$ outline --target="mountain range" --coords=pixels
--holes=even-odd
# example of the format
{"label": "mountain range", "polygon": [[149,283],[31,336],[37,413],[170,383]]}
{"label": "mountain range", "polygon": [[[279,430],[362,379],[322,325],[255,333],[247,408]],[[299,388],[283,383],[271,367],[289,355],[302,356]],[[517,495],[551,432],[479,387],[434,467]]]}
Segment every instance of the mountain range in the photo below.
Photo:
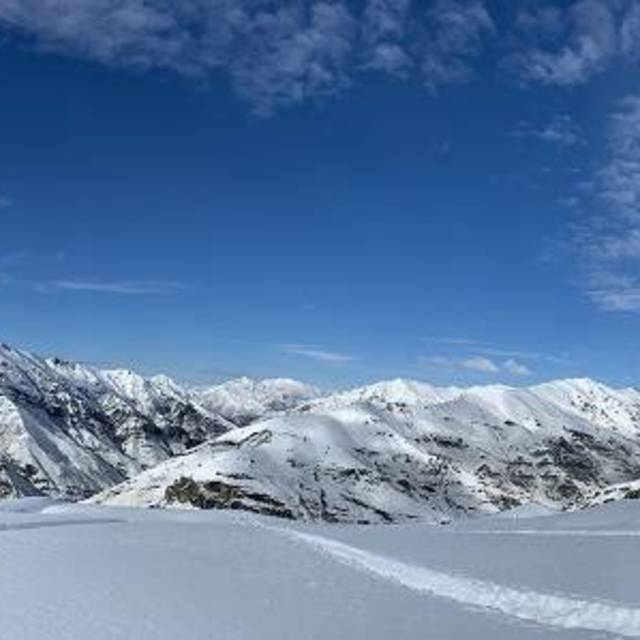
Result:
{"label": "mountain range", "polygon": [[605,500],[637,496],[635,481],[640,478],[640,392],[634,388],[614,389],[590,379],[558,380],[530,387],[482,386],[466,388],[442,388],[415,381],[391,380],[339,393],[325,394],[307,384],[285,379],[256,381],[244,378],[206,389],[185,389],[163,375],[147,378],[125,370],[104,370],[55,358],[47,360],[3,344],[0,348],[0,496],[53,495],[111,505],[236,509],[297,519],[364,523],[418,521],[446,523],[463,516],[490,513],[533,502],[546,508],[571,509]]}
{"label": "mountain range", "polygon": [[247,415],[266,415],[276,407],[283,407],[293,402],[296,392],[308,396],[303,385],[291,385],[290,381],[273,381],[269,386],[271,396],[265,393],[265,384],[243,385],[236,382],[230,383],[236,402],[248,408],[241,420],[235,407],[225,400],[228,385],[224,384],[199,394],[179,386],[165,375],[146,378],[127,370],[104,370],[56,358],[45,359],[2,343],[0,347],[0,496],[59,495],[73,499],[85,498],[242,424]]}

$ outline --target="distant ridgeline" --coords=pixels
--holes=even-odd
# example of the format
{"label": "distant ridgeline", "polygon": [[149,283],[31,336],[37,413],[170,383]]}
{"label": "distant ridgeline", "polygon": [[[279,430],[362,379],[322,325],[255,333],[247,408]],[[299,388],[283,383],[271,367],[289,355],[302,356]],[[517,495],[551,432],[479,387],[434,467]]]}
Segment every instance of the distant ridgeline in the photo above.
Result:
{"label": "distant ridgeline", "polygon": [[528,388],[503,387],[441,388],[406,380],[383,382],[343,393],[324,395],[314,388],[289,379],[255,381],[244,378],[203,390],[184,389],[165,376],[146,378],[126,370],[102,370],[58,359],[43,359],[3,344],[0,348],[0,497],[50,495],[117,505],[238,509],[296,519],[365,523],[410,521],[445,522],[466,515],[489,513],[533,502],[555,508],[574,508],[602,501],[640,497],[640,444],[640,392],[634,389],[612,389],[588,379],[556,381]]}

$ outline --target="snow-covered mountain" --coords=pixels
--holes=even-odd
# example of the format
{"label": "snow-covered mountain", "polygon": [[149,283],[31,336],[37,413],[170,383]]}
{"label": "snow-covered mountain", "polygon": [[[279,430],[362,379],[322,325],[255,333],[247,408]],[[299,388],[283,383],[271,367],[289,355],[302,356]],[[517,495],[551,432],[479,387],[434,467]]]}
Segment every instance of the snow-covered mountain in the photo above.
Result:
{"label": "snow-covered mountain", "polygon": [[224,415],[238,425],[244,426],[260,418],[267,417],[280,412],[294,408],[322,394],[318,389],[295,380],[279,378],[258,380],[244,377],[232,380],[219,385],[198,391],[197,395],[202,405],[215,412]]}
{"label": "snow-covered mountain", "polygon": [[200,404],[197,399],[164,376],[147,379],[129,371],[119,370],[104,371],[58,359],[43,359],[3,344],[0,348],[0,498],[7,495],[61,494],[70,497],[85,497],[116,483],[235,426],[232,422]]}
{"label": "snow-covered mountain", "polygon": [[[592,380],[561,380],[527,388],[502,387],[440,388],[414,381],[393,380],[327,396],[310,386],[288,379],[256,381],[243,378],[201,391],[186,390],[165,376],[146,378],[126,370],[103,370],[57,359],[44,359],[3,344],[0,348],[0,496],[49,494],[81,499],[96,494],[95,501],[113,504],[158,506],[177,505],[239,509],[303,519],[346,522],[449,521],[458,515],[491,512],[531,502],[550,507],[574,507],[623,496],[635,487],[625,484],[640,479],[640,392],[633,389],[614,390]],[[620,484],[620,490],[610,492],[607,487]]]}
{"label": "snow-covered mountain", "polygon": [[295,411],[226,433],[182,456],[172,459],[94,498],[97,503],[152,506],[189,505],[196,507],[242,509],[300,519],[351,522],[393,522],[417,519],[435,522],[449,521],[459,515],[492,512],[530,502],[560,508],[578,506],[596,489],[640,478],[640,392],[633,390],[615,390],[590,380],[564,380],[527,388],[496,386],[444,390],[409,381],[386,382],[306,403]]}

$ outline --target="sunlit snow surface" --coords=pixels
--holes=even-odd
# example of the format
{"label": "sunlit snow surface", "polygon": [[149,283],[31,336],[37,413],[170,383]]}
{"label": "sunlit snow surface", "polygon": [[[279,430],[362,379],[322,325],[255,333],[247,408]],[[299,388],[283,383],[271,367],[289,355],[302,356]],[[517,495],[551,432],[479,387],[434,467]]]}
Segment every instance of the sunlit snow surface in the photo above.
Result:
{"label": "sunlit snow surface", "polygon": [[459,527],[397,526],[376,527],[292,525],[280,520],[221,512],[138,510],[57,504],[35,499],[0,504],[0,637],[18,640],[75,639],[278,639],[492,639],[640,637],[640,501],[628,500],[575,513],[530,517],[522,510],[509,518],[483,519]]}

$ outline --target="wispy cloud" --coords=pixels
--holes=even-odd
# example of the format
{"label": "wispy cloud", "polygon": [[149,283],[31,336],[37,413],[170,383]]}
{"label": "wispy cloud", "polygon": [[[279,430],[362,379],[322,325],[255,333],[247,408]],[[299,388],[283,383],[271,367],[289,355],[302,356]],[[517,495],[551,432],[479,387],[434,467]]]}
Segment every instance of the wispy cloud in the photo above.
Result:
{"label": "wispy cloud", "polygon": [[514,132],[515,136],[521,138],[532,138],[537,139],[543,142],[554,144],[563,147],[578,147],[586,145],[586,138],[583,129],[574,120],[569,114],[561,114],[556,116],[549,122],[539,125],[534,124],[530,122],[521,122]]}
{"label": "wispy cloud", "polygon": [[503,357],[511,359],[521,359],[525,360],[546,362],[559,365],[564,365],[573,364],[567,354],[555,354],[499,348],[479,345],[471,348],[474,352],[490,356]]}
{"label": "wispy cloud", "polygon": [[457,357],[436,355],[419,358],[421,362],[429,367],[451,371],[468,371],[488,375],[494,375],[502,373],[513,376],[526,376],[532,373],[529,367],[515,359],[511,358],[500,362],[495,359],[477,355],[465,357]]}
{"label": "wispy cloud", "polygon": [[437,0],[425,11],[423,6],[410,0],[367,0],[361,4],[342,0],[286,0],[277,3],[248,0],[183,0],[174,3],[163,0],[4,0],[0,5],[0,29],[19,37],[27,33],[42,53],[51,51],[92,59],[106,65],[135,69],[168,69],[183,75],[206,80],[213,73],[225,73],[236,91],[250,102],[255,113],[267,114],[279,107],[337,93],[352,84],[354,75],[364,68],[403,76],[408,70],[432,89],[443,83],[461,82],[472,74],[471,61],[482,51],[484,39],[496,30],[492,19],[482,0]]}
{"label": "wispy cloud", "polygon": [[546,3],[530,6],[521,10],[516,21],[518,49],[507,57],[505,66],[516,73],[523,82],[563,86],[579,84],[587,81],[595,74],[605,69],[616,53],[619,29],[614,4],[605,0],[580,0],[564,7]]}
{"label": "wispy cloud", "polygon": [[66,255],[63,251],[53,252],[39,252],[28,250],[13,251],[0,255],[0,267],[8,269],[17,269],[29,267],[36,267],[46,265],[60,264],[65,261]]}
{"label": "wispy cloud", "polygon": [[512,26],[514,46],[503,62],[505,68],[516,75],[523,83],[561,86],[570,86],[584,83],[613,65],[626,61],[637,62],[640,57],[640,6],[636,0],[574,0],[566,3],[548,2],[537,2],[523,3]]}
{"label": "wispy cloud", "polygon": [[[441,348],[451,352],[487,356],[498,359],[504,358],[509,359],[543,362],[560,365],[574,364],[566,353],[555,354],[536,351],[530,351],[500,347],[484,344],[476,339],[461,337],[447,337],[443,338],[433,337],[428,337],[425,341],[442,346]],[[453,366],[460,361],[450,357],[446,357],[448,363]]]}
{"label": "wispy cloud", "polygon": [[433,338],[427,338],[427,341],[432,342],[439,344],[455,346],[467,346],[477,344],[477,341],[474,339],[463,337],[449,337],[439,338],[435,337]]}
{"label": "wispy cloud", "polygon": [[609,133],[609,158],[606,164],[599,172],[597,178],[601,199],[613,212],[633,222],[637,222],[640,217],[640,95],[632,95],[621,101],[619,109],[611,116],[611,125]]}
{"label": "wispy cloud", "polygon": [[480,356],[475,356],[461,361],[460,366],[465,369],[486,373],[497,373],[501,370],[498,365],[488,358]]}
{"label": "wispy cloud", "polygon": [[13,200],[7,196],[5,195],[0,194],[0,209],[5,209],[10,208],[13,204]]}
{"label": "wispy cloud", "polygon": [[505,371],[513,375],[520,376],[526,376],[531,374],[531,370],[525,365],[521,363],[514,359],[507,359],[502,365]]}
{"label": "wispy cloud", "polygon": [[427,44],[421,55],[421,67],[427,86],[433,90],[441,84],[465,82],[473,73],[472,61],[482,52],[486,37],[496,34],[496,26],[484,2],[477,0],[464,1],[456,0],[437,0],[427,14],[428,20],[425,26]]}
{"label": "wispy cloud", "polygon": [[345,364],[357,360],[356,356],[349,354],[326,350],[316,345],[298,344],[287,344],[282,346],[283,351],[287,354],[311,359],[320,362],[332,364]]}
{"label": "wispy cloud", "polygon": [[498,21],[490,13],[494,3],[487,0],[432,0],[426,3],[407,0],[285,0],[265,3],[254,0],[72,0],[3,0],[0,4],[0,33],[25,40],[41,52],[56,52],[92,60],[110,66],[136,70],[164,69],[205,82],[215,75],[224,75],[236,92],[248,101],[256,114],[268,115],[278,108],[333,95],[355,85],[358,72],[373,70],[422,83],[432,92],[447,84],[465,82],[476,74],[484,51],[491,47],[504,68],[522,84],[539,84],[562,87],[584,83],[619,60],[640,60],[640,7],[635,0],[576,0],[565,2],[521,2]]}
{"label": "wispy cloud", "polygon": [[58,291],[104,293],[130,296],[147,295],[164,295],[181,293],[187,291],[188,287],[184,284],[179,282],[157,281],[150,280],[144,281],[94,281],[72,280],[61,280],[42,284],[37,287],[40,292],[50,293]]}
{"label": "wispy cloud", "polygon": [[619,311],[640,311],[640,94],[624,98],[611,116],[608,129],[608,141],[607,158],[584,189],[587,197],[583,197],[583,205],[593,212],[586,221],[574,229],[572,240],[583,270],[587,296],[604,310]]}
{"label": "wispy cloud", "polygon": [[366,68],[374,69],[394,75],[404,76],[416,64],[407,42],[407,34],[409,27],[411,4],[411,0],[369,0],[364,10],[363,17],[364,64]]}

